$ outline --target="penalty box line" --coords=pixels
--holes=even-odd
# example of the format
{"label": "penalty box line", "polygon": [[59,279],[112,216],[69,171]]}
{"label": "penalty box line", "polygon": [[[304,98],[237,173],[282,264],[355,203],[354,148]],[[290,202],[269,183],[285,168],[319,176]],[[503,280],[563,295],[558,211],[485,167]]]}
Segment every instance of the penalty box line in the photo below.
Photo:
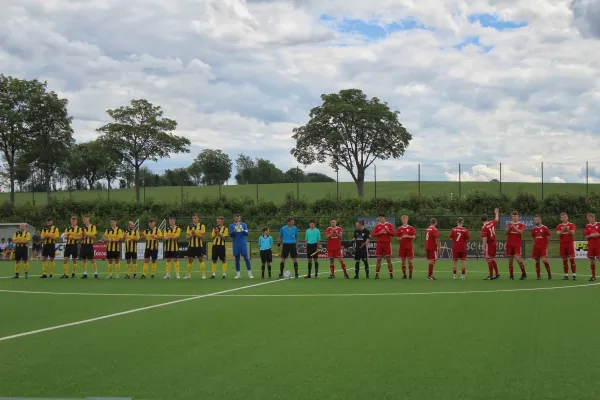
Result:
{"label": "penalty box line", "polygon": [[270,281],[253,284],[231,289],[196,296],[154,305],[106,315],[79,321],[54,326],[21,333],[3,337],[0,337],[0,342],[50,331],[56,330],[73,326],[81,325],[102,320],[134,313],[153,309],[204,298],[212,297],[237,291],[252,288],[284,281],[285,280],[273,280],[275,281]]}

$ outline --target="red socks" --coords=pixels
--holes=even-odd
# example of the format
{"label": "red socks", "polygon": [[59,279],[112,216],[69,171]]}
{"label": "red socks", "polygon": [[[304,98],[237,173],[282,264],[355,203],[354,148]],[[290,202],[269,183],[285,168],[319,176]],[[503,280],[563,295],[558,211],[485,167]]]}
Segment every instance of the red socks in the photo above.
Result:
{"label": "red socks", "polygon": [[568,262],[568,260],[564,259],[563,260],[563,270],[565,275],[567,275],[569,271]]}
{"label": "red socks", "polygon": [[462,275],[465,275],[466,273],[466,268],[462,268],[461,271]]}
{"label": "red socks", "polygon": [[428,270],[428,277],[434,276],[433,275],[434,264],[432,261],[429,263]]}
{"label": "red socks", "polygon": [[520,270],[521,268],[521,272],[524,276],[526,273],[524,263],[520,262],[519,261]]}
{"label": "red socks", "polygon": [[535,265],[537,277],[540,277],[540,270],[541,270],[540,266],[540,262],[538,261],[537,260]]}
{"label": "red socks", "polygon": [[457,270],[456,266],[453,266],[453,274],[456,275]]}
{"label": "red socks", "polygon": [[403,263],[402,266],[402,270],[403,276],[406,276],[406,264]]}
{"label": "red socks", "polygon": [[495,265],[494,260],[487,260],[489,272],[490,279],[494,277],[494,267]]}
{"label": "red socks", "polygon": [[335,267],[333,263],[331,264],[330,265],[330,273],[333,277],[335,271]]}
{"label": "red socks", "polygon": [[510,276],[513,276],[514,274],[514,270],[513,261],[511,260],[509,260],[509,272]]}
{"label": "red socks", "polygon": [[496,260],[492,260],[493,264],[494,272],[497,276],[499,273],[498,266],[496,262]]}
{"label": "red socks", "polygon": [[409,275],[412,276],[413,274],[413,269],[414,267],[412,262],[409,262]]}
{"label": "red socks", "polygon": [[552,273],[551,272],[550,266],[548,262],[546,262],[548,261],[544,262],[544,265],[548,274]]}
{"label": "red socks", "polygon": [[388,270],[390,274],[393,274],[393,267],[391,263],[389,264],[388,265]]}
{"label": "red socks", "polygon": [[342,269],[344,273],[344,275],[347,275],[347,271],[346,266],[343,262],[342,264]]}
{"label": "red socks", "polygon": [[571,258],[570,260],[571,270],[572,274],[576,274],[576,263],[574,258]]}
{"label": "red socks", "polygon": [[596,278],[596,266],[595,261],[592,261],[590,266],[591,268],[591,270],[592,278]]}

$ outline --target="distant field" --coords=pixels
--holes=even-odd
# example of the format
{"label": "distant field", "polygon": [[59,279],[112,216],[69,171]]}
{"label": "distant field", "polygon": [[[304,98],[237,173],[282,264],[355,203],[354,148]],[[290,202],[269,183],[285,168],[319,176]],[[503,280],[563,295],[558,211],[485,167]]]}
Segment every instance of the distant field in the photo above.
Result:
{"label": "distant field", "polygon": [[[312,201],[329,196],[344,198],[357,197],[355,184],[351,182],[340,182],[339,186],[335,183],[303,183],[299,185],[293,184],[234,185],[218,187],[199,186],[151,187],[142,190],[142,201],[151,199],[156,202],[180,202],[184,200],[199,200],[207,198],[218,198],[220,194],[230,198],[249,197],[259,201],[268,201],[283,202],[286,193],[291,192]],[[389,182],[365,182],[365,198],[406,198],[414,194],[421,194],[427,196],[454,196],[465,195],[470,191],[476,190],[491,193],[504,193],[511,197],[523,192],[533,193],[539,198],[556,193],[567,193],[584,195],[595,192],[600,192],[600,184],[558,183],[526,183],[506,182],[500,183],[480,182],[447,182],[419,182],[393,181]],[[116,201],[135,201],[135,189],[116,189],[109,191],[94,191],[52,192],[55,198],[91,201],[105,199]],[[16,193],[16,204],[32,203],[41,204],[46,203],[46,193]],[[9,193],[0,193],[0,202],[9,201]]]}

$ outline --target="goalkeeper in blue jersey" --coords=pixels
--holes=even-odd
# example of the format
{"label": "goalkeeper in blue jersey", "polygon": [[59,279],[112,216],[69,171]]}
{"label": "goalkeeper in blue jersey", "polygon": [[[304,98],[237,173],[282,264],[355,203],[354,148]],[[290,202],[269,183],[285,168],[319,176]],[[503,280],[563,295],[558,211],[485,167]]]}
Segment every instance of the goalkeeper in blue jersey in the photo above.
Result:
{"label": "goalkeeper in blue jersey", "polygon": [[250,261],[248,255],[247,244],[248,228],[246,224],[241,221],[241,216],[238,214],[234,216],[234,223],[230,225],[229,231],[232,238],[232,245],[236,269],[237,273],[235,279],[240,279],[240,256],[242,256],[245,261],[249,279],[255,279],[252,275]]}

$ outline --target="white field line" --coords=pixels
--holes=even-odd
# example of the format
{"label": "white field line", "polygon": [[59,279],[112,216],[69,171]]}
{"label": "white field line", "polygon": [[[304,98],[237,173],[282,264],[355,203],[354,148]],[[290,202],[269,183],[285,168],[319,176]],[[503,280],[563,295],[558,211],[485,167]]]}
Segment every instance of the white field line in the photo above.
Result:
{"label": "white field line", "polygon": [[215,296],[232,292],[265,285],[283,281],[284,280],[273,280],[244,286],[212,293],[200,295],[183,299],[167,302],[145,307],[138,308],[122,312],[110,314],[98,317],[50,327],[21,333],[4,337],[0,337],[0,342],[45,332],[93,322],[115,317],[167,306],[189,301]]}

